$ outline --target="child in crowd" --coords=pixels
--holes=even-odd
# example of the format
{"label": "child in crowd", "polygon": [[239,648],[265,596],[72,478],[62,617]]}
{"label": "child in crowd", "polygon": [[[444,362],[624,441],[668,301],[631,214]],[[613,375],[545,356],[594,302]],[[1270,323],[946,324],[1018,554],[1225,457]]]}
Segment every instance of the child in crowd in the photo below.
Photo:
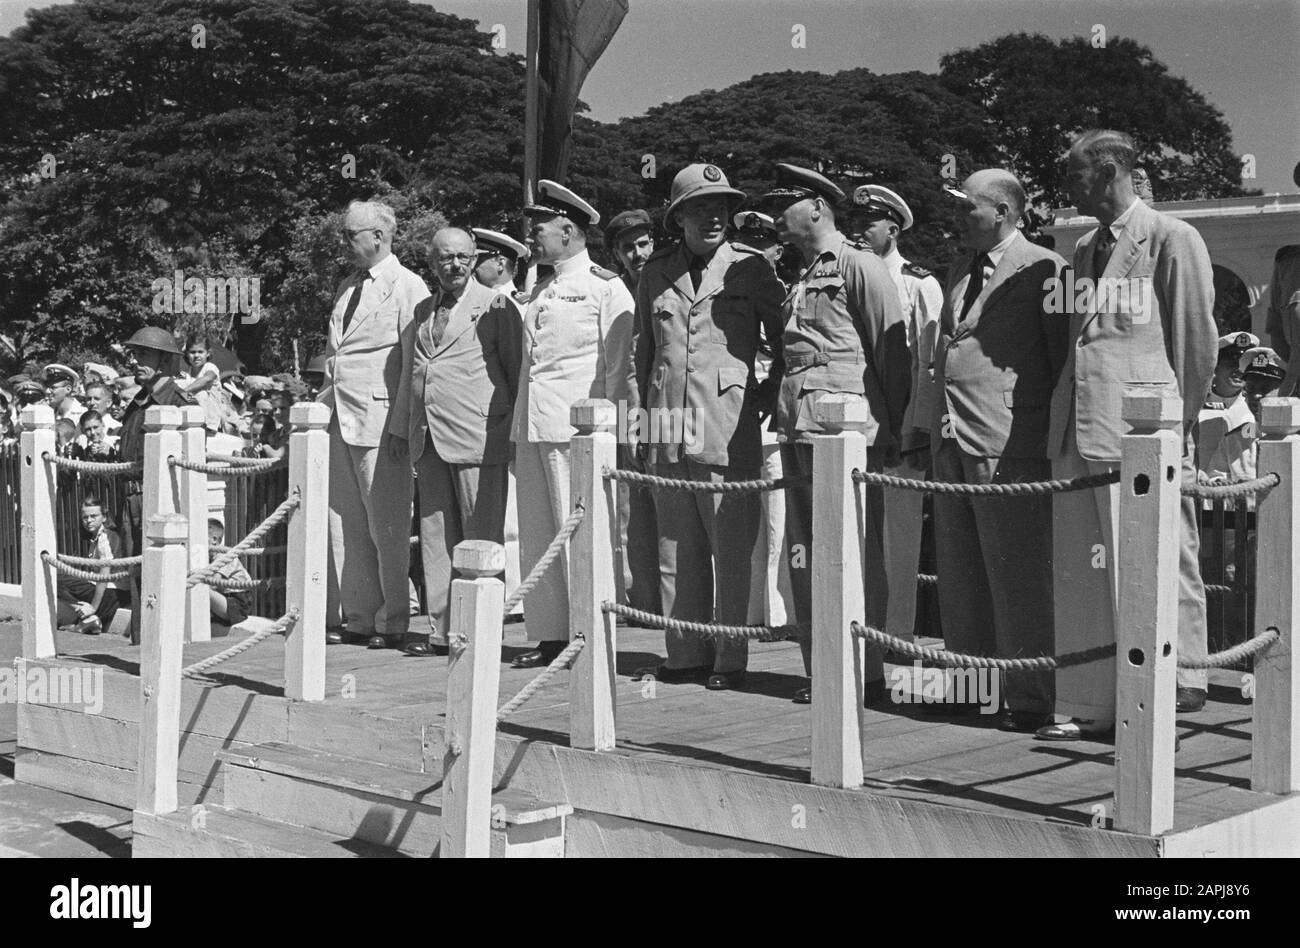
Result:
{"label": "child in crowd", "polygon": [[[57,620],[64,630],[96,635],[110,625],[118,606],[125,598],[125,585],[123,581],[106,579],[96,582],[59,574],[57,581]],[[117,531],[111,528],[105,516],[103,501],[95,494],[86,494],[81,507],[81,522],[83,541],[80,555],[97,559],[109,559],[122,557],[122,541]]]}
{"label": "child in crowd", "polygon": [[104,461],[117,460],[118,454],[115,445],[109,441],[106,432],[105,421],[99,412],[93,409],[87,409],[80,418],[81,439],[77,455],[85,460]]}
{"label": "child in crowd", "polygon": [[195,398],[205,413],[205,426],[212,431],[221,431],[226,412],[222,399],[216,395],[220,382],[220,369],[209,360],[210,346],[205,336],[194,334],[188,341],[185,352],[185,366],[177,379],[178,383]]}
{"label": "child in crowd", "polygon": [[[230,627],[246,620],[252,601],[252,589],[228,590],[210,589],[211,628],[213,637],[228,635]],[[208,521],[210,550],[224,543],[225,527],[224,516],[218,512],[211,512]],[[218,576],[223,579],[241,583],[251,582],[251,578],[240,561],[237,559],[218,571]],[[217,558],[218,553],[210,552],[209,557],[210,562]]]}
{"label": "child in crowd", "polygon": [[62,457],[72,457],[77,447],[77,426],[70,418],[58,418],[55,424],[56,436],[56,453]]}
{"label": "child in crowd", "polygon": [[1245,381],[1240,363],[1244,354],[1253,351],[1259,344],[1258,338],[1247,331],[1222,336],[1219,340],[1219,355],[1212,381],[1211,390],[1198,417],[1195,434],[1198,481],[1204,484],[1223,484],[1253,479],[1255,475],[1254,446],[1256,435],[1255,417],[1243,393]]}

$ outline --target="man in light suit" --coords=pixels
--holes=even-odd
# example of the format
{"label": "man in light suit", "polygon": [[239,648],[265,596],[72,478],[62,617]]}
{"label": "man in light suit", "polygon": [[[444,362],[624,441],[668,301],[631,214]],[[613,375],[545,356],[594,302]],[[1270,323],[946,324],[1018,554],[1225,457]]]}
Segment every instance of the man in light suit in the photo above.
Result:
{"label": "man in light suit", "polygon": [[[599,398],[616,402],[626,399],[633,300],[618,275],[593,263],[586,249],[586,229],[599,224],[600,216],[587,202],[553,180],[538,181],[536,201],[524,209],[531,222],[527,240],[535,262],[554,268],[535,284],[524,317],[523,355],[511,437],[516,445],[516,472],[519,488],[521,569],[527,576],[572,512],[569,495],[570,473],[571,406],[580,399]],[[525,600],[526,625],[539,647],[514,658],[513,667],[534,667],[550,663],[569,641],[567,555],[562,553]]]}
{"label": "man in light suit", "polygon": [[472,277],[477,254],[473,236],[457,228],[442,228],[432,237],[431,254],[439,285],[437,293],[419,303],[402,337],[403,372],[389,431],[407,441],[419,491],[421,548],[431,641],[411,641],[404,651],[415,656],[446,652],[453,549],[461,540],[476,539],[502,543],[508,486],[507,467],[514,450],[509,438],[521,356],[521,325],[513,303]]}
{"label": "man in light suit", "polygon": [[[781,307],[784,290],[763,253],[726,240],[727,226],[745,193],[730,187],[723,172],[712,164],[691,164],[673,179],[664,226],[683,235],[680,243],[651,254],[637,284],[629,413],[644,408],[651,430],[638,433],[651,469],[656,476],[714,483],[759,478],[763,453],[754,362],[763,341],[772,348],[774,365],[767,387],[767,413],[773,411],[781,372]],[[659,539],[660,588],[665,615],[682,620],[740,625],[747,621],[753,553],[759,530],[760,503],[756,493],[698,493],[665,490],[653,492]],[[745,681],[748,641],[666,631],[667,662],[644,672],[668,683],[704,679],[708,690],[736,689]],[[655,425],[664,418],[683,420],[677,431],[673,425]]]}
{"label": "man in light suit", "polygon": [[[409,629],[408,581],[412,483],[406,440],[390,429],[402,368],[401,335],[413,317],[416,304],[430,295],[423,279],[404,267],[390,249],[396,225],[393,210],[383,203],[351,202],[344,217],[343,237],[353,253],[357,269],[339,284],[330,320],[323,387],[317,400],[334,408],[330,428],[330,497],[329,530],[333,566],[339,577],[340,602],[350,638],[363,638],[373,648],[404,647]],[[329,632],[327,641],[344,641],[341,632]]]}
{"label": "man in light suit", "polygon": [[[935,397],[930,419],[935,479],[947,483],[988,484],[1046,480],[1051,473],[1046,453],[1049,404],[1065,358],[1068,324],[1062,315],[1049,312],[1044,285],[1060,278],[1066,263],[1060,256],[1028,241],[1016,226],[1026,205],[1023,188],[1013,175],[997,168],[974,172],[953,195],[960,201],[954,220],[968,254],[956,260],[950,269],[941,316],[942,335],[935,356]],[[1051,500],[1047,495],[977,498],[940,494],[934,497],[935,537],[944,646],[955,652],[1013,658],[1052,654],[1053,604],[1051,561]],[[1047,671],[1005,673],[1000,691],[1008,705],[999,722],[1001,729],[1029,733],[1052,722],[1052,677]],[[978,707],[942,705],[926,706],[961,713],[978,712]]]}
{"label": "man in light suit", "polygon": [[[1137,153],[1129,136],[1109,130],[1084,132],[1070,147],[1067,172],[1071,195],[1080,211],[1096,216],[1101,225],[1080,239],[1074,253],[1074,280],[1118,279],[1129,292],[1106,294],[1084,312],[1071,314],[1068,359],[1053,397],[1048,447],[1056,479],[1118,470],[1125,425],[1121,418],[1122,393],[1131,382],[1162,383],[1169,394],[1182,399],[1185,438],[1183,483],[1196,482],[1189,436],[1209,388],[1217,356],[1211,263],[1203,240],[1191,225],[1150,208],[1135,195],[1131,174]],[[1118,604],[1117,548],[1119,484],[1096,490],[1059,494],[1054,497],[1054,578],[1057,591],[1056,648],[1061,654],[1114,643]],[[1058,671],[1056,678],[1057,723],[1038,731],[1042,739],[1067,740],[1103,737],[1113,731],[1116,679],[1114,658]],[[1198,559],[1199,541],[1195,500],[1182,498],[1178,657],[1203,659],[1207,651],[1205,600]],[[1178,710],[1197,710],[1205,703],[1205,672],[1178,669]],[[1097,569],[1097,550],[1104,550],[1104,565]]]}

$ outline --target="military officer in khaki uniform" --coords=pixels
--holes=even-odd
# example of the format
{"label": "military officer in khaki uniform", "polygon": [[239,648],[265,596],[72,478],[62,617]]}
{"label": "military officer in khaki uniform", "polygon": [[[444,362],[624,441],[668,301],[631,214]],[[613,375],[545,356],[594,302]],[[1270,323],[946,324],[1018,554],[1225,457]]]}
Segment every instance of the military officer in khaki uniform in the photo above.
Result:
{"label": "military officer in khaki uniform", "polygon": [[[888,472],[897,476],[924,480],[930,465],[929,420],[935,398],[933,373],[943,299],[942,287],[929,271],[910,262],[898,250],[899,234],[911,228],[915,219],[908,205],[898,193],[880,185],[864,185],[854,189],[849,234],[882,260],[897,287],[906,325],[907,341],[910,353],[911,393],[903,423],[900,464]],[[924,495],[915,491],[885,490],[885,545],[890,595],[885,629],[892,634],[910,638],[914,630],[916,614],[916,575],[920,558]]]}
{"label": "military officer in khaki uniform", "polygon": [[[868,467],[876,472],[897,464],[911,381],[905,323],[897,290],[885,265],[876,256],[852,246],[836,226],[836,210],[845,204],[844,191],[819,173],[786,164],[778,164],[776,186],[765,198],[773,211],[780,239],[795,244],[807,266],[786,297],[783,312],[785,373],[778,398],[778,428],[786,477],[812,474],[812,437],[819,429],[812,414],[816,401],[828,392],[861,394],[868,406]],[[787,492],[787,536],[797,621],[806,625],[811,617],[812,486],[800,484]],[[865,623],[879,628],[885,621],[888,596],[883,560],[883,504],[879,488],[863,487],[866,527]],[[878,650],[870,649],[864,676],[869,702],[883,695],[883,660]],[[805,629],[800,642],[806,669],[811,673],[811,635]],[[801,689],[794,700],[801,704],[810,700],[810,689]]]}
{"label": "military officer in khaki uniform", "polygon": [[[530,572],[572,511],[569,495],[570,473],[571,406],[580,399],[599,398],[617,403],[627,397],[634,301],[617,274],[593,264],[586,248],[586,229],[599,224],[600,216],[591,205],[558,183],[544,179],[538,183],[536,202],[524,209],[531,223],[528,241],[534,260],[553,269],[536,283],[524,315],[523,356],[511,438],[516,444],[516,473],[519,491],[521,571]],[[540,646],[514,659],[515,668],[549,664],[568,642],[567,558],[563,553],[524,601],[528,632]]]}
{"label": "military officer in khaki uniform", "polygon": [[[683,235],[681,243],[651,255],[638,282],[630,408],[645,408],[651,430],[640,434],[652,471],[660,476],[717,483],[758,478],[761,466],[761,440],[755,360],[764,338],[774,350],[773,383],[780,378],[782,288],[769,262],[759,253],[726,241],[727,226],[745,193],[730,187],[722,170],[711,164],[692,164],[678,173],[673,182],[664,226]],[[747,617],[753,548],[758,534],[759,504],[756,493],[702,493],[662,490],[653,494],[658,522],[662,602],[667,615],[680,619],[744,625]],[[705,678],[709,690],[724,690],[744,684],[747,640],[711,639],[671,631],[666,633],[667,662],[651,673],[664,682]],[[656,424],[655,419],[681,420],[681,424]]]}

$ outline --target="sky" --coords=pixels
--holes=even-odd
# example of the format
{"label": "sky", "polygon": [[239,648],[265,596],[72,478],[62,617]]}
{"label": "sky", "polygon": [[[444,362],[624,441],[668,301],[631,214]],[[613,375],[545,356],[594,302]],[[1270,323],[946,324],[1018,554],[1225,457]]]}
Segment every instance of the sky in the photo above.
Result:
{"label": "sky", "polygon": [[[1117,0],[1090,3],[1084,0],[630,0],[630,10],[618,33],[587,79],[581,95],[596,120],[611,121],[708,89],[722,89],[759,73],[789,69],[831,72],[864,66],[879,74],[917,70],[935,74],[942,54],[979,44],[1009,32],[1041,32],[1053,38],[1089,36],[1099,23],[1110,37],[1127,36],[1147,46],[1174,76],[1181,76],[1222,111],[1232,131],[1236,152],[1255,156],[1257,179],[1245,183],[1268,192],[1296,192],[1291,173],[1300,157],[1300,4],[1294,0]],[[436,9],[479,20],[484,30],[501,23],[509,51],[524,52],[526,0],[431,0]],[[0,0],[0,35],[21,24],[31,0]],[[794,26],[804,26],[806,48],[793,48]]]}

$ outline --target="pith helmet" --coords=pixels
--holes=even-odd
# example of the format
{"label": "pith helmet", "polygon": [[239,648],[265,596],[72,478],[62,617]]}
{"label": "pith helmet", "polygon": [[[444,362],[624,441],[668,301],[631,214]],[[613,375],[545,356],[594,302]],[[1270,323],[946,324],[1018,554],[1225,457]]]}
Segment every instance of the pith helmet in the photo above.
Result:
{"label": "pith helmet", "polygon": [[744,192],[731,187],[724,173],[714,164],[697,163],[686,166],[674,177],[670,192],[670,203],[665,214],[664,225],[670,233],[680,233],[680,229],[674,219],[674,211],[685,202],[695,198],[717,194],[725,196],[729,202],[729,214],[747,198]]}
{"label": "pith helmet", "polygon": [[182,354],[172,334],[166,330],[156,327],[146,326],[137,331],[123,344],[128,347],[152,349],[176,355]]}

